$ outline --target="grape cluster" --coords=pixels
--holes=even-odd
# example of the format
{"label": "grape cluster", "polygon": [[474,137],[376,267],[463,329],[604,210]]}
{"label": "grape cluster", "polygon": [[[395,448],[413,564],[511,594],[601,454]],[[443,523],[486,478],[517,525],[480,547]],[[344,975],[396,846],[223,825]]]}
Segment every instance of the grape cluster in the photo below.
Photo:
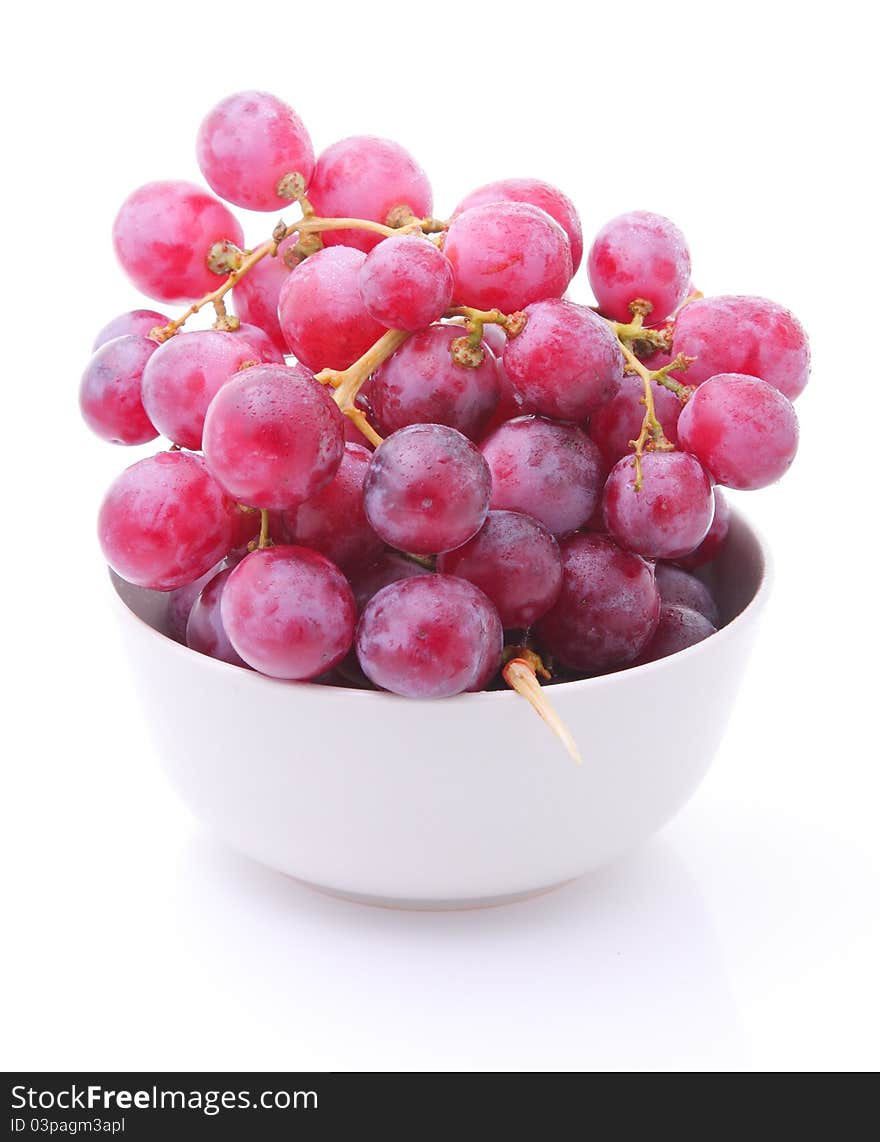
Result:
{"label": "grape cluster", "polygon": [[[445,222],[434,217],[431,184],[416,160],[396,142],[369,136],[348,137],[317,153],[297,112],[273,95],[249,90],[220,101],[199,126],[196,154],[209,191],[183,181],[148,182],[125,199],[112,228],[116,255],[129,278],[150,299],[189,307],[176,319],[146,308],[121,315],[102,328],[81,382],[80,403],[87,425],[108,442],[138,446],[164,435],[172,447],[132,464],[112,484],[99,511],[99,536],[107,562],[122,578],[149,590],[167,592],[167,633],[200,653],[278,678],[380,688],[410,697],[435,698],[510,683],[554,721],[537,679],[594,675],[660,659],[710,636],[723,621],[703,574],[725,541],[730,510],[720,488],[757,489],[780,479],[794,459],[799,433],[792,403],[809,378],[809,346],[798,320],[776,303],[752,296],[703,297],[692,286],[690,253],[683,232],[662,216],[637,210],[608,221],[586,251],[577,209],[557,187],[533,178],[502,179],[469,193]],[[248,249],[240,223],[225,202],[257,212],[295,208],[297,216]],[[597,305],[580,304],[569,294],[582,259]],[[213,329],[184,329],[191,317],[214,310]]]}

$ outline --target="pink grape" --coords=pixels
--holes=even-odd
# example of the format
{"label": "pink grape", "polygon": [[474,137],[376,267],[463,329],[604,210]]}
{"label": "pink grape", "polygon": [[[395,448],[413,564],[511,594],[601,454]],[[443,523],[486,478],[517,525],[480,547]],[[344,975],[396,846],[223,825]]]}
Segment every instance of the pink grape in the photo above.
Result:
{"label": "pink grape", "polygon": [[643,483],[640,490],[635,490],[636,475],[633,458],[619,460],[609,475],[604,492],[603,505],[607,530],[622,546],[647,558],[672,559],[689,553],[703,540],[711,525],[714,508],[711,480],[698,460],[686,452],[648,452],[642,458]]}
{"label": "pink grape", "polygon": [[131,583],[155,590],[170,591],[192,582],[216,564],[231,548],[234,505],[208,471],[202,458],[182,451],[166,451],[134,463],[118,476],[105,496],[99,512],[98,535],[105,558],[116,573]]}
{"label": "pink grape", "polygon": [[279,297],[279,321],[289,348],[301,363],[314,371],[327,367],[340,370],[346,368],[363,355],[387,330],[368,313],[359,292],[359,273],[367,258],[362,251],[346,247],[331,247],[312,255],[293,270],[283,284]]}
{"label": "pink grape", "polygon": [[462,547],[438,556],[437,571],[466,579],[479,587],[494,604],[506,629],[527,629],[555,603],[562,586],[562,562],[557,541],[541,523],[529,516],[509,511],[490,511],[480,531]]}
{"label": "pink grape", "polygon": [[251,359],[257,359],[263,363],[270,363],[285,364],[284,354],[280,351],[273,340],[263,329],[249,323],[242,321],[236,329],[231,331],[227,334],[239,341],[247,343],[256,353]]}
{"label": "pink grape", "polygon": [[194,184],[179,180],[164,180],[145,184],[129,195],[118,212],[113,227],[113,241],[116,254],[123,269],[138,289],[149,297],[174,303],[183,303],[198,299],[219,285],[222,279],[208,268],[208,254],[215,243],[225,241],[244,247],[244,235],[239,223],[226,206]]}
{"label": "pink grape", "polygon": [[288,353],[288,346],[279,324],[278,309],[280,292],[291,272],[284,260],[285,253],[298,243],[298,234],[292,234],[279,244],[276,256],[266,255],[253,265],[237,282],[232,292],[235,304],[235,311],[242,321],[264,330],[281,353]]}
{"label": "pink grape", "polygon": [[329,394],[303,366],[258,365],[245,371],[223,386],[211,402],[205,420],[203,439],[205,458],[213,475],[236,501],[258,508],[281,509],[294,508],[321,490],[334,476],[344,455],[343,418]]}
{"label": "pink grape", "polygon": [[235,665],[243,666],[247,665],[231,644],[222,622],[220,606],[225,585],[234,569],[230,567],[213,576],[197,596],[190,610],[187,620],[185,636],[187,646],[204,655]]}
{"label": "pink grape", "polygon": [[231,573],[223,589],[220,604],[221,622],[235,651],[253,668],[272,677],[308,681],[331,669],[345,657],[353,641],[356,618],[355,602],[350,588],[341,571],[324,556],[305,547],[283,545],[257,550],[245,557]]}
{"label": "pink grape", "polygon": [[349,572],[349,581],[353,591],[359,614],[366,604],[378,591],[392,583],[404,579],[430,574],[428,569],[396,552],[384,551],[373,563],[357,567]]}
{"label": "pink grape", "polygon": [[143,387],[144,406],[150,418],[162,434],[181,447],[196,450],[201,449],[205,417],[209,404],[218,391],[243,367],[259,360],[259,354],[248,342],[228,333],[215,330],[202,330],[178,333],[156,349],[144,370]]}
{"label": "pink grape", "polygon": [[551,298],[526,306],[526,327],[506,344],[503,360],[505,371],[513,387],[541,415],[560,420],[581,421],[613,395],[623,378],[623,358],[617,339],[606,322],[589,309],[565,300]]}
{"label": "pink grape", "polygon": [[645,647],[655,631],[659,618],[660,600],[651,566],[638,556],[622,549],[610,537],[594,533],[580,533],[564,539],[560,544],[564,569],[562,590],[556,604],[537,625],[536,632],[540,644],[565,666],[578,671],[598,673],[630,664]]}
{"label": "pink grape", "polygon": [[698,384],[717,374],[735,373],[758,377],[774,387],[793,401],[806,387],[810,370],[810,348],[806,333],[792,313],[776,303],[763,298],[750,296],[719,296],[694,300],[684,307],[675,322],[672,351],[696,358],[687,371],[687,384]]}
{"label": "pink grape", "polygon": [[156,438],[158,432],[145,411],[142,399],[142,377],[146,364],[158,347],[157,343],[142,336],[130,334],[121,336],[102,344],[90,360],[81,380],[79,396],[81,413],[89,427],[100,437],[108,442],[129,445],[141,444]]}
{"label": "pink grape", "polygon": [[693,570],[710,562],[717,555],[725,540],[729,530],[731,509],[720,488],[716,486],[714,490],[715,511],[712,524],[705,538],[693,551],[677,559],[676,564],[687,570]]}
{"label": "pink grape", "polygon": [[333,478],[314,495],[300,505],[283,514],[288,538],[291,542],[317,550],[343,569],[364,564],[378,557],[384,546],[368,522],[363,506],[363,485],[372,457],[368,450],[356,444],[347,443],[342,460]]}
{"label": "pink grape", "polygon": [[164,315],[152,310],[139,309],[127,312],[116,317],[106,324],[98,333],[93,344],[93,352],[107,342],[121,336],[128,335],[134,335],[148,337],[154,328],[161,327],[167,324],[169,319]]}
{"label": "pink grape", "polygon": [[[641,402],[644,395],[644,385],[642,379],[634,374],[625,374],[616,393],[591,415],[589,425],[589,434],[599,447],[606,464],[613,466],[619,460],[633,453],[631,442],[637,438],[640,432],[646,408]],[[678,444],[677,425],[682,407],[681,401],[668,389],[656,382],[651,382],[656,415],[662,426],[667,439],[674,444]]]}
{"label": "pink grape", "polygon": [[545,211],[525,203],[502,202],[469,208],[453,219],[445,236],[443,250],[452,265],[455,277],[454,299],[457,303],[483,309],[498,308],[507,314],[521,310],[531,303],[550,297],[562,297],[572,277],[571,249],[565,232]]}
{"label": "pink grape", "polygon": [[193,581],[171,591],[167,592],[164,622],[164,628],[169,637],[186,646],[186,627],[191,610],[202,589],[206,585],[227,566],[225,559],[218,562],[202,575]]}
{"label": "pink grape", "polygon": [[503,638],[500,620],[490,600],[475,585],[456,577],[438,574],[400,580],[380,590],[367,604],[359,623],[356,644],[359,662],[366,675],[379,687],[412,698],[443,698],[468,690],[489,673],[488,665],[500,666]]}
{"label": "pink grape", "polygon": [[[432,191],[428,177],[412,156],[396,142],[373,136],[352,136],[330,145],[319,155],[309,189],[309,198],[317,214],[324,217],[354,217],[384,224],[393,208],[406,205],[419,218],[429,216],[433,205]],[[326,231],[322,236],[326,246],[345,245],[367,252],[381,241],[381,235],[358,229]]]}
{"label": "pink grape", "polygon": [[484,185],[466,196],[455,209],[454,216],[472,207],[505,201],[523,202],[541,209],[551,216],[565,231],[570,243],[573,274],[578,268],[583,256],[583,239],[581,222],[574,204],[562,191],[550,184],[534,178],[506,178]]}
{"label": "pink grape", "polygon": [[793,405],[777,388],[755,377],[727,373],[710,378],[701,384],[682,411],[678,427],[681,446],[696,456],[718,483],[735,489],[754,490],[773,483],[782,477],[793,461],[798,445],[798,421]]}
{"label": "pink grape", "polygon": [[454,282],[451,264],[442,252],[430,241],[418,235],[406,235],[381,242],[369,253],[359,272],[359,288],[364,305],[372,317],[386,327],[414,331],[423,329],[439,319],[450,306]]}
{"label": "pink grape", "polygon": [[481,450],[488,464],[492,479],[491,508],[516,511],[535,517],[556,536],[575,530],[589,519],[600,499],[605,476],[605,470],[598,448],[580,428],[533,416],[523,416],[501,425],[481,444]]}
{"label": "pink grape", "polygon": [[660,325],[686,297],[691,275],[690,254],[683,233],[668,218],[645,211],[634,211],[617,216],[605,225],[595,239],[589,253],[587,265],[590,283],[601,310],[605,315],[623,323],[632,320],[628,303],[642,298],[652,303],[653,309],[645,321],[646,325]]}
{"label": "pink grape", "polygon": [[661,659],[692,646],[705,639],[716,632],[716,628],[709,619],[699,612],[684,606],[665,604],[661,605],[658,626],[652,638],[632,665],[641,665]]}
{"label": "pink grape", "polygon": [[290,200],[279,196],[276,188],[281,177],[294,172],[301,174],[307,185],[312,176],[315,163],[314,149],[306,127],[293,109],[275,96],[262,91],[244,91],[229,96],[219,102],[202,121],[197,137],[196,154],[199,166],[207,182],[220,197],[238,206],[257,211],[280,210],[290,205]]}
{"label": "pink grape", "polygon": [[[501,669],[504,642],[504,631],[500,616],[493,605],[483,610],[486,623],[486,633],[482,641],[482,654],[478,656],[475,677],[467,688],[467,692],[477,692],[486,688]],[[502,652],[499,654],[499,645]]]}
{"label": "pink grape", "polygon": [[720,618],[718,607],[708,587],[702,581],[681,568],[667,563],[658,562],[655,567],[655,578],[662,604],[685,607],[698,612],[717,628]]}
{"label": "pink grape", "polygon": [[484,430],[498,403],[500,392],[497,363],[493,354],[486,347],[482,363],[474,369],[455,363],[450,350],[452,342],[463,335],[461,327],[452,325],[434,325],[413,335],[379,368],[370,383],[368,395],[372,421],[381,435],[388,435],[407,425],[433,423],[450,426],[471,439],[477,439]]}
{"label": "pink grape", "polygon": [[367,517],[374,530],[389,545],[414,554],[426,555],[451,550],[467,542],[481,527],[488,513],[491,482],[488,466],[479,451],[464,435],[449,427],[436,424],[417,424],[400,429],[386,438],[373,455],[364,486],[364,505]]}

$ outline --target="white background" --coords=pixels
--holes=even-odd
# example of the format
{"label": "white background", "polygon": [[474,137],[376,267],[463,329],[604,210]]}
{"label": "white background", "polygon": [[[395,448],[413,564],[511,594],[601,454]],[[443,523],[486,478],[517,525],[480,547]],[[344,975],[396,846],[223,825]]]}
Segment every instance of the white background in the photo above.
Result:
{"label": "white background", "polygon": [[[4,19],[3,390],[6,545],[3,567],[5,941],[4,1066],[43,1068],[170,1068],[834,1070],[877,1067],[878,971],[878,480],[876,33],[866,4],[690,4],[442,6],[224,4],[14,5]],[[142,303],[114,264],[108,233],[115,210],[131,188],[153,177],[198,177],[192,142],[202,114],[226,92],[257,85],[288,99],[308,122],[318,149],[348,133],[388,134],[409,147],[432,174],[440,215],[476,184],[504,175],[535,175],[560,184],[579,204],[587,236],[622,209],[649,208],[672,216],[689,236],[701,290],[762,293],[792,307],[813,335],[814,377],[800,402],[802,453],[782,485],[738,500],[770,537],[777,565],[776,591],[727,739],[701,792],[664,834],[613,868],[533,902],[474,914],[398,914],[328,900],[235,856],[204,836],[163,782],[107,615],[108,587],[92,532],[96,505],[109,479],[136,456],[93,439],[78,419],[76,388],[96,329],[116,313]],[[246,218],[251,242],[270,233],[272,216]]]}

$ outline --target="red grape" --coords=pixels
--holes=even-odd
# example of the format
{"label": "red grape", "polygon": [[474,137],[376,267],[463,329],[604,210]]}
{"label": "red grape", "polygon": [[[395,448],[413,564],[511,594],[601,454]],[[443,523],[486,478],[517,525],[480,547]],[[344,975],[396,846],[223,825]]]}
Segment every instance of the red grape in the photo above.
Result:
{"label": "red grape", "polygon": [[274,257],[268,254],[255,263],[239,280],[232,291],[236,312],[242,321],[258,327],[267,333],[281,353],[288,353],[288,347],[279,323],[278,310],[280,292],[291,272],[284,260],[284,254],[298,242],[298,234],[292,234],[279,244],[277,253]]}
{"label": "red grape", "polygon": [[344,658],[354,638],[356,612],[353,594],[341,571],[323,555],[303,547],[283,545],[255,551],[244,558],[227,579],[220,603],[221,620],[232,645],[245,662],[260,672],[278,678],[308,680],[328,671]]}
{"label": "red grape", "polygon": [[145,337],[131,334],[121,336],[102,344],[90,360],[81,380],[79,398],[82,415],[89,427],[100,437],[108,442],[129,445],[141,444],[156,438],[158,432],[145,411],[142,399],[142,375],[150,357],[158,347],[157,343]]}
{"label": "red grape", "polygon": [[676,558],[690,552],[703,540],[711,524],[714,508],[711,480],[698,460],[685,452],[648,452],[642,458],[643,484],[637,491],[634,458],[623,458],[613,468],[606,483],[603,501],[605,521],[608,531],[623,547],[649,558]]}
{"label": "red grape", "polygon": [[717,554],[726,539],[729,529],[731,509],[720,488],[716,486],[713,490],[714,494],[715,509],[712,524],[705,538],[693,551],[675,560],[676,564],[687,570],[693,570],[711,561]]}
{"label": "red grape", "polygon": [[107,342],[123,335],[136,335],[148,338],[154,328],[161,327],[167,324],[169,318],[155,311],[141,309],[127,312],[116,317],[106,324],[98,333],[92,347],[94,352]]}
{"label": "red grape", "polygon": [[668,218],[648,212],[634,211],[617,216],[605,225],[595,239],[589,253],[587,266],[590,283],[602,313],[618,321],[629,322],[632,317],[628,304],[638,298],[651,302],[654,308],[645,320],[646,325],[661,325],[687,295],[691,272],[690,254],[683,234]]}
{"label": "red grape", "polygon": [[561,420],[581,421],[614,394],[623,377],[623,358],[618,341],[607,322],[585,307],[560,299],[553,298],[533,303],[526,308],[527,322],[522,332],[507,341],[503,358],[504,368],[513,387],[541,415]]}
{"label": "red grape", "polygon": [[491,484],[489,469],[479,450],[462,434],[446,426],[435,424],[417,424],[400,429],[388,437],[373,455],[364,486],[364,506],[371,525],[386,543],[401,550],[423,555],[451,550],[468,541],[481,527],[488,513]]}
{"label": "red grape", "polygon": [[533,302],[550,297],[561,297],[567,288],[572,275],[571,249],[565,232],[544,210],[524,203],[502,202],[469,208],[453,219],[445,236],[443,250],[452,264],[455,277],[454,297],[457,303],[484,309],[498,308],[506,313],[518,311]]}
{"label": "red grape", "polygon": [[279,322],[290,350],[302,364],[315,371],[326,367],[341,370],[349,366],[367,351],[387,330],[370,315],[362,300],[358,283],[360,271],[367,258],[362,251],[345,247],[333,247],[314,254],[292,271],[282,286],[279,298]]}
{"label": "red grape", "polygon": [[224,199],[241,207],[257,211],[279,210],[290,204],[290,200],[279,196],[276,188],[283,175],[299,172],[307,185],[314,171],[315,159],[311,139],[302,121],[293,109],[275,96],[262,91],[244,91],[229,96],[219,102],[203,120],[197,136],[196,155],[202,173],[213,190]]}
{"label": "red grape", "polygon": [[685,607],[698,612],[716,627],[719,623],[720,617],[718,607],[708,587],[699,579],[679,567],[658,561],[655,567],[655,578],[662,604]]}
{"label": "red grape", "polygon": [[653,634],[659,618],[660,601],[651,566],[638,556],[622,549],[610,537],[594,533],[580,533],[564,539],[560,544],[564,569],[562,590],[556,604],[538,624],[536,630],[540,643],[565,666],[575,670],[596,673],[624,666],[633,661],[646,645]]}
{"label": "red grape", "polygon": [[392,583],[404,579],[430,574],[429,570],[422,565],[396,552],[385,551],[372,564],[360,566],[349,572],[349,581],[353,591],[359,614],[366,604],[378,591]]}
{"label": "red grape", "polygon": [[[639,436],[645,412],[643,403],[644,387],[642,379],[634,374],[625,374],[615,395],[592,414],[589,424],[589,434],[599,447],[606,464],[613,466],[619,460],[633,453],[631,443]],[[651,382],[656,415],[662,426],[667,439],[674,444],[678,444],[677,425],[682,406],[681,401],[668,389],[656,382]]]}
{"label": "red grape", "polygon": [[201,450],[205,417],[209,404],[217,392],[246,364],[254,364],[260,356],[248,341],[216,329],[179,333],[157,348],[144,370],[143,385],[144,408],[159,431],[182,448]]}
{"label": "red grape", "polygon": [[370,252],[359,273],[360,293],[365,306],[372,317],[386,327],[415,331],[422,329],[438,320],[450,306],[454,284],[452,267],[445,255],[430,241],[420,235],[404,235],[380,243]]}
{"label": "red grape", "polygon": [[557,541],[541,523],[529,516],[509,511],[490,511],[480,531],[462,547],[437,557],[437,571],[466,579],[480,588],[495,605],[505,629],[527,629],[555,603],[562,586],[562,563]]}
{"label": "red grape", "polygon": [[718,483],[735,489],[752,490],[766,486],[781,478],[793,461],[798,446],[798,421],[793,405],[780,391],[764,381],[751,376],[729,373],[710,378],[701,384],[682,411],[678,427],[681,446],[696,456]]}
{"label": "red grape", "polygon": [[215,565],[231,548],[234,506],[208,471],[202,458],[182,451],[166,451],[139,461],[123,471],[109,488],[99,511],[98,533],[105,559],[117,574],[133,584],[167,592],[190,583]]}
{"label": "red grape", "polygon": [[199,298],[217,287],[221,279],[208,268],[208,254],[215,242],[228,241],[239,247],[244,247],[244,235],[239,223],[226,206],[194,184],[179,180],[165,180],[148,183],[134,191],[125,201],[117,214],[113,228],[113,243],[118,260],[136,287],[149,297],[175,303],[185,303]]}
{"label": "red grape", "polygon": [[315,494],[296,508],[283,514],[288,538],[291,542],[317,550],[345,570],[352,566],[358,566],[378,557],[384,546],[369,524],[363,507],[363,485],[372,457],[368,450],[356,444],[347,443],[335,476]]}
{"label": "red grape", "polygon": [[[353,136],[339,141],[326,148],[319,156],[309,188],[309,198],[317,214],[326,217],[355,217],[385,224],[390,211],[397,206],[408,206],[416,217],[430,216],[433,202],[431,186],[425,172],[405,149],[393,141],[373,136]],[[326,246],[344,245],[368,252],[381,240],[381,236],[365,230],[324,231],[323,238]]]}
{"label": "red grape", "polygon": [[376,684],[395,693],[416,698],[443,698],[468,690],[489,673],[487,664],[500,665],[503,642],[502,627],[491,601],[468,581],[447,575],[428,575],[397,581],[379,591],[367,604],[358,626],[356,643],[359,662],[366,675]]}
{"label": "red grape", "polygon": [[574,425],[558,423],[534,416],[523,416],[501,425],[480,445],[492,476],[491,508],[512,510],[533,516],[557,536],[575,530],[589,519],[600,499],[605,473],[598,448],[583,431]]}
{"label": "red grape", "polygon": [[167,593],[167,599],[164,622],[166,633],[177,642],[186,645],[186,628],[190,612],[203,587],[228,565],[224,558],[195,580]]}
{"label": "red grape", "polygon": [[240,342],[246,342],[255,352],[250,359],[257,359],[263,363],[270,363],[285,364],[285,358],[271,337],[261,328],[241,320],[237,328],[228,333]]}
{"label": "red grape", "polygon": [[661,607],[658,625],[653,637],[632,665],[640,665],[658,660],[694,645],[716,632],[716,627],[702,614],[688,607],[663,603]]}
{"label": "red grape", "polygon": [[736,373],[757,377],[772,385],[792,401],[800,394],[808,381],[810,368],[810,349],[806,333],[793,314],[778,304],[763,298],[748,296],[720,296],[694,300],[684,307],[675,322],[672,352],[697,358],[687,370],[687,384],[698,384],[717,374]]}
{"label": "red grape", "polygon": [[295,507],[315,494],[332,479],[344,455],[343,418],[328,392],[301,366],[260,365],[246,370],[222,387],[209,406],[204,428],[204,452],[209,468],[221,485],[239,502],[259,508],[284,509]]}
{"label": "red grape", "polygon": [[581,223],[573,202],[557,188],[550,184],[534,178],[506,178],[484,185],[466,196],[455,209],[454,216],[471,207],[504,201],[524,202],[543,210],[553,218],[565,231],[570,243],[573,273],[578,269],[583,255],[583,239]]}
{"label": "red grape", "polygon": [[436,423],[452,427],[472,439],[478,438],[485,428],[498,403],[500,392],[497,363],[493,354],[486,347],[483,362],[474,369],[455,363],[450,351],[451,342],[462,336],[462,327],[444,324],[432,326],[413,335],[380,367],[370,382],[368,394],[372,421],[381,435],[388,435],[403,427],[415,424]]}
{"label": "red grape", "polygon": [[231,664],[242,666],[247,665],[233,647],[222,623],[220,605],[225,585],[234,569],[230,567],[213,576],[197,596],[190,610],[187,620],[185,636],[187,646],[200,653]]}

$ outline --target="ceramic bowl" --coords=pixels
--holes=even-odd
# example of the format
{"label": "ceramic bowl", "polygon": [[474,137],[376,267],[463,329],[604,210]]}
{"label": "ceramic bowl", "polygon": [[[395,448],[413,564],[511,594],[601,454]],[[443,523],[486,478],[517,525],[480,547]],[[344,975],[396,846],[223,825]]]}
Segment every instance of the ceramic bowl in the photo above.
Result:
{"label": "ceramic bowl", "polygon": [[[725,730],[769,588],[769,561],[765,545],[743,517],[734,512],[728,539],[709,574],[725,623],[715,636],[663,660],[596,678],[552,685],[549,696],[578,741],[585,763],[576,766],[526,701],[513,692],[484,692],[435,701],[411,700],[384,693],[276,680],[199,655],[162,634],[162,598],[112,577],[120,627],[158,755],[183,800],[203,823],[240,852],[317,888],[362,902],[415,908],[472,907],[522,898],[571,880],[614,859],[648,838],[683,807],[707,771]],[[655,717],[662,720],[662,734],[650,730]],[[695,697],[683,712],[681,694]]]}

